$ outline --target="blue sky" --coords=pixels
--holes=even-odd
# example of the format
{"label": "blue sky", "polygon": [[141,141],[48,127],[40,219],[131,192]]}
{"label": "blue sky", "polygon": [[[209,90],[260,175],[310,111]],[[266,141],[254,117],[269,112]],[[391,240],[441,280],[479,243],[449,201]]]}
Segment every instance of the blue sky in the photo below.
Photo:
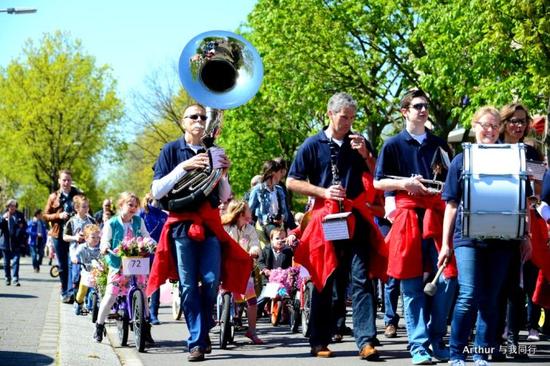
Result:
{"label": "blue sky", "polygon": [[155,1],[105,0],[82,1],[56,0],[0,0],[0,9],[15,7],[37,8],[39,12],[32,14],[12,15],[0,12],[0,66],[4,67],[13,59],[21,55],[22,47],[27,39],[40,40],[44,32],[69,31],[72,37],[80,39],[87,53],[94,56],[98,65],[107,64],[111,66],[114,78],[118,80],[118,89],[123,100],[132,90],[138,91],[142,88],[145,77],[153,71],[176,63],[183,48],[189,39],[202,32],[216,29],[234,31],[246,18],[253,8],[257,0],[159,0]]}

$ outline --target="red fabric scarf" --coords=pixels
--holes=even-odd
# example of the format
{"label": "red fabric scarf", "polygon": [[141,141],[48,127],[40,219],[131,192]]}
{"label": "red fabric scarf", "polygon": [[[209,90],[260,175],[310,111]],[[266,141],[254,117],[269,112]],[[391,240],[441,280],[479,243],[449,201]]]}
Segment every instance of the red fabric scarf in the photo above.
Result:
{"label": "red fabric scarf", "polygon": [[[326,282],[337,266],[338,262],[334,248],[331,242],[324,239],[322,227],[322,219],[328,214],[337,213],[339,209],[337,201],[325,200],[317,197],[312,212],[312,217],[304,231],[295,254],[295,259],[307,269],[316,288],[320,291],[324,288]],[[345,211],[357,210],[370,227],[363,229],[368,231],[369,239],[365,245],[369,245],[369,277],[374,278],[380,278],[386,281],[387,251],[383,237],[373,219],[372,215],[366,205],[366,192],[353,200],[346,199],[343,204]],[[352,214],[348,219],[348,225],[350,232],[354,234],[356,219]]]}
{"label": "red fabric scarf", "polygon": [[[396,197],[396,211],[391,229],[385,240],[389,247],[388,264],[388,275],[398,279],[408,279],[421,276],[424,271],[433,271],[433,268],[424,266],[422,252],[422,239],[433,239],[437,249],[441,250],[442,238],[442,229],[445,204],[441,199],[441,195],[419,196],[412,196],[400,192]],[[454,257],[444,270],[444,274],[446,278],[457,276],[456,263]],[[415,208],[421,208],[425,209],[422,232],[421,233]]]}
{"label": "red fabric scarf", "polygon": [[222,226],[220,217],[219,210],[211,207],[210,203],[204,202],[197,212],[170,213],[161,233],[160,239],[157,247],[146,291],[148,297],[168,279],[173,280],[179,280],[178,275],[175,256],[171,251],[171,225],[178,222],[187,221],[192,222],[188,235],[192,240],[201,241],[205,239],[205,226],[220,240],[222,253],[221,272],[221,279],[224,289],[240,293],[245,293],[248,281],[253,265],[253,261],[246,251],[235,241],[229,236]]}
{"label": "red fabric scarf", "polygon": [[535,210],[531,209],[529,213],[532,251],[531,261],[539,268],[539,273],[535,290],[532,300],[539,305],[550,309],[550,248],[548,245],[548,227],[545,221],[537,214]]}

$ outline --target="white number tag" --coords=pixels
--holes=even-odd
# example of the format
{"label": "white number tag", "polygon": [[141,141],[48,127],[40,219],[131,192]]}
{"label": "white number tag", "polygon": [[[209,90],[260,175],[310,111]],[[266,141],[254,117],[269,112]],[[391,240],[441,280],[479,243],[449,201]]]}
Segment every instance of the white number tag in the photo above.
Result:
{"label": "white number tag", "polygon": [[122,271],[124,275],[148,275],[150,267],[150,258],[146,257],[122,257]]}

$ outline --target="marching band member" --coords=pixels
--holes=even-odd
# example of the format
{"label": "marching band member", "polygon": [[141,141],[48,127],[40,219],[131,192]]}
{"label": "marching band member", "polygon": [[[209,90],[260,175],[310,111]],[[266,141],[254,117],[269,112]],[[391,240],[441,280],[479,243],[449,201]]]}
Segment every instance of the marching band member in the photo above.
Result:
{"label": "marching band member", "polygon": [[[214,325],[212,310],[216,301],[220,275],[225,290],[244,293],[252,267],[252,259],[226,232],[222,226],[218,208],[220,201],[225,201],[230,195],[230,188],[224,171],[224,176],[214,191],[201,203],[197,204],[197,208],[191,208],[178,212],[171,211],[163,228],[155,256],[147,288],[147,295],[150,296],[166,279],[179,280],[181,288],[182,305],[189,333],[187,344],[189,349],[188,362],[203,361],[206,353],[211,353],[211,344],[208,332]],[[154,176],[151,190],[155,199],[162,200],[184,175],[195,169],[203,169],[210,165],[209,155],[202,150],[201,139],[204,134],[207,116],[205,108],[198,104],[192,104],[184,110],[182,125],[185,132],[183,137],[164,146],[154,166]],[[229,169],[230,162],[222,151],[217,162],[220,168]],[[226,255],[222,259],[222,246]],[[199,291],[199,280],[202,286]]]}
{"label": "marching band member", "polygon": [[[452,318],[450,344],[450,364],[454,366],[464,366],[467,354],[472,354],[476,366],[488,365],[487,358],[497,347],[496,332],[498,296],[505,282],[511,260],[514,252],[520,244],[520,240],[474,239],[463,237],[462,232],[461,212],[463,203],[463,154],[458,154],[453,160],[447,176],[442,196],[446,203],[443,227],[443,244],[439,256],[439,264],[442,265],[449,260],[454,252],[458,269],[458,277],[459,291]],[[494,144],[497,140],[501,121],[499,111],[492,107],[482,107],[473,115],[472,124],[477,144]],[[468,347],[468,339],[477,313],[476,335],[473,348]]]}
{"label": "marching band member", "polygon": [[[339,266],[347,266],[351,274],[353,319],[354,334],[360,358],[370,360],[378,358],[378,353],[373,344],[376,334],[374,323],[374,300],[372,284],[368,277],[370,272],[375,272],[375,264],[384,268],[378,268],[379,272],[385,273],[385,264],[383,239],[374,222],[370,211],[366,204],[366,194],[362,180],[363,173],[367,171],[370,157],[366,147],[366,141],[362,136],[351,134],[351,127],[356,115],[357,104],[350,95],[343,93],[336,93],[329,99],[327,111],[329,125],[326,129],[307,139],[299,149],[290,169],[286,185],[292,191],[315,198],[312,217],[304,231],[299,245],[295,252],[295,259],[308,269],[316,289],[312,296],[310,326],[311,332],[309,340],[312,355],[318,357],[332,357],[332,351],[327,347],[331,340],[331,328],[332,322],[326,319],[327,314],[331,314],[331,303],[335,270]],[[327,214],[339,212],[339,202],[344,210],[353,212],[348,219],[350,239],[331,241],[326,240],[322,231],[322,220]],[[342,258],[337,255],[343,251],[348,252],[350,260],[346,263],[341,262]],[[375,250],[381,252],[382,256],[377,256]]]}
{"label": "marching band member", "polygon": [[[452,265],[445,268],[445,276],[440,276],[436,295],[428,301],[423,291],[425,270],[435,273],[441,236],[444,206],[439,194],[434,194],[421,182],[421,178],[428,179],[435,178],[430,170],[435,155],[441,154],[440,149],[448,153],[449,149],[445,141],[431,133],[425,126],[429,111],[428,98],[423,91],[416,89],[406,93],[400,102],[401,112],[405,120],[405,129],[385,142],[377,162],[374,187],[389,192],[396,191],[396,211],[389,216],[394,218],[393,225],[385,239],[389,246],[388,265],[388,275],[401,281],[404,302],[406,325],[413,364],[428,364],[432,362],[432,356],[441,361],[449,360],[449,352],[442,339],[447,330],[447,318],[456,288],[455,271]],[[404,179],[393,179],[388,176],[400,176]],[[431,343],[431,355],[428,347]]]}
{"label": "marching band member", "polygon": [[[534,291],[538,273],[538,269],[530,259],[531,252],[521,252],[520,249],[530,249],[530,245],[522,245],[516,248],[509,272],[508,278],[499,302],[499,322],[497,328],[497,334],[502,334],[507,328],[507,344],[511,346],[513,350],[518,350],[519,331],[521,327],[522,309],[525,305],[525,298],[527,293],[530,304],[527,315],[529,336],[535,341],[538,337],[538,319],[540,315],[541,308],[530,300]],[[529,132],[530,126],[532,120],[526,107],[516,102],[502,107],[500,114],[502,122],[499,139],[502,143],[511,144],[522,143]],[[532,146],[525,144],[525,156],[527,161],[541,162],[543,159],[539,152]],[[539,226],[534,218],[534,210],[530,208],[530,233],[540,229],[547,230],[545,225]],[[532,180],[536,197],[540,197],[542,181]],[[514,352],[514,358],[527,357],[526,353]],[[504,359],[506,355],[497,353],[493,358],[498,357]]]}

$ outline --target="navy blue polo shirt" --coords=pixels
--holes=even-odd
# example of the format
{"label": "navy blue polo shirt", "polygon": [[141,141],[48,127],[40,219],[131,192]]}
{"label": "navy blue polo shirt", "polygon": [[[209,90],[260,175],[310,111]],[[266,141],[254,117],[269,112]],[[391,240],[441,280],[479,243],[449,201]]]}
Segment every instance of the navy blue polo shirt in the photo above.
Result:
{"label": "navy blue polo shirt", "polygon": [[[316,186],[327,188],[332,185],[333,179],[331,168],[329,140],[323,130],[315,135],[308,138],[305,141],[299,148],[289,171],[288,176],[299,180],[307,180],[312,184]],[[362,174],[368,170],[367,164],[359,153],[351,148],[349,133],[344,137],[344,141],[339,150],[337,165],[339,172],[341,184],[346,190],[346,198],[354,199],[364,191],[364,187],[362,181]]]}
{"label": "navy blue polo shirt", "polygon": [[550,174],[548,170],[544,173],[543,182],[541,197],[541,200],[545,201],[548,204],[550,204]]}
{"label": "navy blue polo shirt", "polygon": [[[386,141],[383,146],[377,162],[375,179],[380,180],[389,175],[393,175],[407,178],[413,175],[420,174],[423,178],[430,179],[434,178],[431,166],[432,160],[438,148],[441,147],[451,156],[451,152],[446,142],[442,139],[436,136],[427,130],[425,140],[421,144],[410,135],[406,130],[402,130],[399,134],[393,136]],[[445,176],[438,176],[437,180],[443,181]]]}
{"label": "navy blue polo shirt", "polygon": [[[488,239],[483,240],[467,238],[462,237],[462,218],[463,206],[462,204],[464,179],[462,174],[463,170],[463,153],[460,153],[452,160],[442,194],[442,199],[447,202],[452,201],[458,203],[458,207],[455,222],[455,226],[453,236],[453,247],[467,246],[468,247],[490,247],[494,245],[498,245],[502,246],[505,242],[508,245],[519,245],[520,240],[510,240]],[[527,196],[531,195],[532,191],[529,184],[527,184],[526,191]]]}
{"label": "navy blue polo shirt", "polygon": [[[180,163],[191,158],[196,155],[193,149],[188,145],[183,137],[179,139],[168,143],[164,145],[156,162],[153,168],[154,171],[153,180],[160,179],[168,174]],[[172,234],[174,238],[178,238],[182,237],[182,230],[188,231],[189,223],[185,223],[181,224],[176,224],[172,226]],[[219,204],[219,196],[216,188],[208,197],[208,200],[213,207],[217,207]],[[211,234],[208,231],[207,234]]]}

